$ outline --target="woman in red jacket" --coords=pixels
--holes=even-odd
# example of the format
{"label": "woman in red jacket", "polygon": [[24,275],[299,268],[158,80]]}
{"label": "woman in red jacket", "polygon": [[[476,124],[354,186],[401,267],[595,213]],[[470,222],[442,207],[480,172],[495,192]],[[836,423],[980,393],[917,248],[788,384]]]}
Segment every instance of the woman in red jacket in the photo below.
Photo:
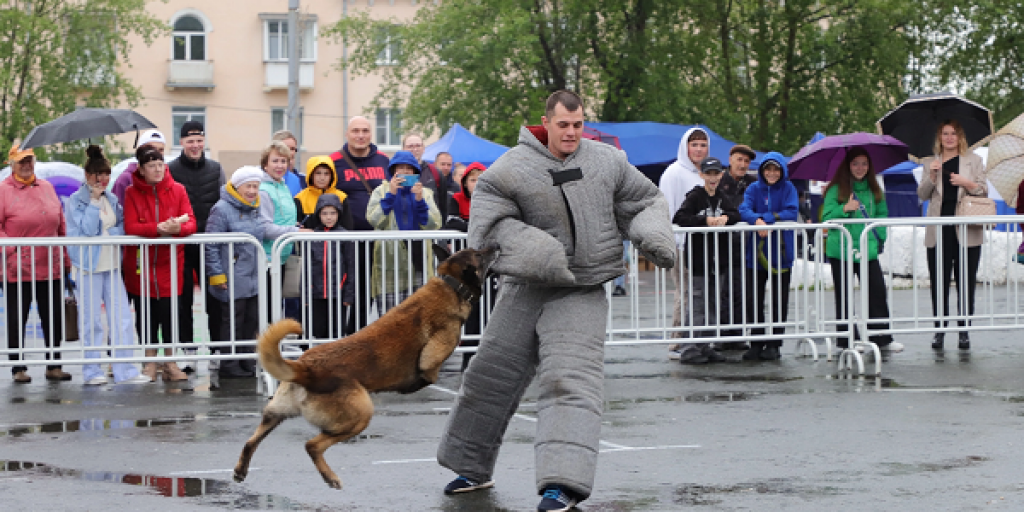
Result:
{"label": "woman in red jacket", "polygon": [[[164,163],[162,153],[150,146],[141,146],[136,152],[139,168],[132,174],[133,184],[125,191],[124,224],[126,234],[151,238],[166,237],[186,237],[196,232],[196,219],[184,187],[173,180]],[[123,265],[126,289],[136,311],[136,330],[143,344],[156,344],[158,329],[164,343],[172,343],[172,303],[182,292],[184,257],[184,245],[150,245],[143,254],[137,245],[126,247]],[[164,380],[174,381],[187,380],[188,376],[172,361],[164,365]],[[142,372],[155,381],[157,363],[146,363]],[[146,349],[146,356],[157,356],[157,349]],[[176,269],[172,271],[172,249],[176,254]],[[142,296],[148,297],[147,303],[143,305]],[[179,315],[192,313],[179,310]],[[176,286],[172,289],[172,273]],[[143,312],[149,312],[144,321]],[[148,328],[144,333],[144,327],[148,322]]]}

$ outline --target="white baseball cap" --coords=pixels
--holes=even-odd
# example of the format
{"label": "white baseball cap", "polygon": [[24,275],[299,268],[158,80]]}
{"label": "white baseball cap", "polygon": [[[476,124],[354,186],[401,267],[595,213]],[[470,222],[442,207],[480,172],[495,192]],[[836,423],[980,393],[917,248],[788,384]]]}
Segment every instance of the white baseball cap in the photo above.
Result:
{"label": "white baseball cap", "polygon": [[138,146],[153,142],[157,142],[165,145],[165,147],[167,143],[164,135],[159,131],[154,129],[152,130],[147,130],[142,133],[138,141]]}

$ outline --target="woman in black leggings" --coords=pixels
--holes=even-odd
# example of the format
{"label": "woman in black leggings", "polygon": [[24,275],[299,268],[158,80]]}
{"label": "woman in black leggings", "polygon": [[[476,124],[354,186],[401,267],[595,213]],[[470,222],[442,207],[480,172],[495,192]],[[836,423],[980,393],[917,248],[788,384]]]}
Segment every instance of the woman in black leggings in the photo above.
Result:
{"label": "woman in black leggings", "polygon": [[[948,326],[949,303],[948,298],[951,280],[956,280],[958,315],[973,315],[975,292],[984,229],[978,224],[967,226],[965,230],[958,226],[943,226],[939,234],[934,226],[926,226],[927,259],[930,279],[933,314],[936,318],[935,328]],[[956,217],[958,203],[966,196],[987,197],[987,180],[981,158],[968,149],[964,131],[956,120],[948,120],[940,126],[936,135],[935,156],[921,161],[925,170],[918,188],[919,198],[930,201],[926,216]],[[968,331],[960,329],[958,347],[963,350],[971,348]],[[943,349],[944,333],[940,331],[934,335],[932,349]],[[957,324],[962,328],[970,323],[960,319]],[[966,289],[961,291],[961,283],[966,283]],[[961,275],[962,269],[967,275]]]}

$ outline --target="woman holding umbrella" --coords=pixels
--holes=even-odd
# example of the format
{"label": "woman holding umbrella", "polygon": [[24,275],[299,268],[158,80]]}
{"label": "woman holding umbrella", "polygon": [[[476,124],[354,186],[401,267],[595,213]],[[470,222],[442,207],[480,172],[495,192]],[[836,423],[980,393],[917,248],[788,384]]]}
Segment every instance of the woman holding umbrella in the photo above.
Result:
{"label": "woman holding umbrella", "polygon": [[[833,219],[888,218],[888,211],[884,194],[878,183],[875,170],[867,151],[862,147],[854,147],[849,150],[832,179],[825,190],[822,211],[822,221],[826,222]],[[867,247],[860,247],[861,234],[864,228],[863,224],[851,224],[846,226],[853,239],[854,276],[862,280],[867,279],[870,296],[868,316],[873,319],[889,317],[884,276],[878,258],[887,236],[885,229],[875,229],[867,239]],[[837,321],[848,319],[849,306],[847,298],[847,289],[853,283],[846,283],[844,268],[848,253],[844,245],[844,236],[828,236],[826,244],[826,253],[831,267],[834,285],[836,314]],[[891,334],[871,335],[870,340],[881,348],[894,352],[903,351],[902,343],[893,342]],[[861,258],[868,258],[868,276],[861,276]],[[871,330],[888,329],[888,322],[869,325]],[[837,345],[845,349],[849,344],[841,338]],[[841,323],[836,327],[841,331],[846,331],[847,325]]]}
{"label": "woman holding umbrella", "polygon": [[[918,188],[919,198],[930,201],[926,216],[952,217],[957,215],[957,204],[966,196],[987,197],[987,182],[981,158],[969,149],[964,130],[956,120],[947,120],[940,125],[935,137],[934,150],[935,156],[924,159],[921,163],[925,170]],[[963,230],[956,226],[946,224],[937,240],[935,226],[927,226],[925,241],[931,289],[933,316],[940,316],[938,305],[941,299],[943,316],[949,315],[948,295],[952,278],[957,282],[958,314],[973,315],[976,283],[984,231],[980,224],[966,226],[966,239],[960,239]],[[958,349],[967,350],[971,347],[967,330],[960,330]],[[944,332],[937,332],[933,337],[932,349],[943,349]],[[961,294],[961,274],[962,262],[966,270],[966,305]],[[956,158],[956,173],[952,171],[946,163]],[[945,326],[949,322],[936,320],[935,328]],[[958,323],[962,328],[968,323],[959,319]],[[960,260],[965,254],[966,262]]]}

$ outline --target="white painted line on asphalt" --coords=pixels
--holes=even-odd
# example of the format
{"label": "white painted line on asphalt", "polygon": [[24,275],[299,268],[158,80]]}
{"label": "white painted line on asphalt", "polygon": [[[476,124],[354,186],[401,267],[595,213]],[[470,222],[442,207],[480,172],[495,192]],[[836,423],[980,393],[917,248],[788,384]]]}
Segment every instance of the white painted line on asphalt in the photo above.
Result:
{"label": "white painted line on asphalt", "polygon": [[380,464],[402,464],[407,463],[430,462],[436,462],[437,458],[424,458],[420,459],[407,459],[393,460],[373,461],[371,464],[375,465]]}
{"label": "white painted line on asphalt", "polygon": [[662,446],[638,447],[632,447],[612,448],[600,450],[600,453],[606,453],[626,451],[636,451],[655,450],[678,449],[684,448],[693,449],[700,448],[700,445],[664,445]]}
{"label": "white painted line on asphalt", "polygon": [[[230,469],[203,470],[191,471],[185,471],[171,472],[167,474],[171,475],[178,475],[201,474],[228,473],[233,473],[235,469]],[[260,470],[261,468],[253,467],[248,470],[253,471]]]}
{"label": "white painted line on asphalt", "polygon": [[619,450],[632,449],[632,448],[622,445],[620,445],[606,441],[602,440],[601,439],[600,444],[609,448]]}

